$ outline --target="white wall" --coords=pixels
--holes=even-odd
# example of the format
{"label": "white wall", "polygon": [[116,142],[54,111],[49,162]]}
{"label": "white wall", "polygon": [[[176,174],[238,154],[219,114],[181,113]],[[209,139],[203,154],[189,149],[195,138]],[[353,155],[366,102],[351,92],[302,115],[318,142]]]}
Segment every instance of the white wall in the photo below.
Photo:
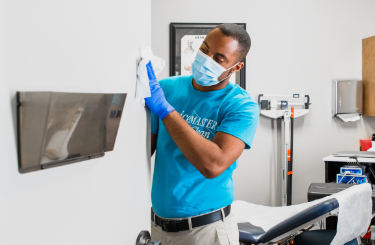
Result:
{"label": "white wall", "polygon": [[[361,68],[362,54],[361,43],[363,38],[375,35],[375,0],[334,0],[330,1],[320,0],[301,1],[295,0],[273,1],[239,0],[235,1],[213,0],[192,0],[188,2],[173,0],[152,0],[152,47],[155,53],[169,62],[169,22],[245,22],[252,41],[252,47],[247,58],[247,91],[255,98],[261,93],[292,93],[309,94],[311,98],[311,112],[305,117],[296,119],[295,130],[293,195],[293,203],[307,202],[307,187],[313,182],[324,182],[324,170],[323,157],[339,150],[359,150],[359,138],[369,138],[375,130],[375,118],[365,118],[361,121],[347,124],[331,118],[330,112],[331,98],[331,78],[361,78]],[[252,149],[244,152],[240,159],[238,169],[234,172],[236,198],[263,205],[276,205],[280,203],[274,175],[277,164],[274,154],[276,138],[272,129],[271,120],[261,117]],[[167,77],[170,71],[164,70],[160,77]]]}
{"label": "white wall", "polygon": [[[0,5],[0,182],[0,244],[11,245],[37,244],[42,245],[74,245],[133,244],[139,232],[144,229],[149,229],[150,196],[149,139],[149,117],[145,109],[141,107],[133,100],[136,81],[136,66],[139,59],[139,47],[149,46],[151,35],[151,0],[125,1],[108,0],[104,1],[74,0],[54,1],[1,0]],[[15,99],[16,91],[109,92],[126,92],[128,95],[114,151],[108,153],[102,158],[26,174],[20,174],[17,167],[16,134],[16,108]]]}

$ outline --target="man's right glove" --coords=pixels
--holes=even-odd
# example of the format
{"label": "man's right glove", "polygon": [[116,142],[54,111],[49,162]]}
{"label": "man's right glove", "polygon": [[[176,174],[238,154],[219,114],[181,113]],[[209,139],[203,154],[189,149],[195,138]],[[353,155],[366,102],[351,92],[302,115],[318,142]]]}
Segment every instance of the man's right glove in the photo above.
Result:
{"label": "man's right glove", "polygon": [[151,97],[145,99],[146,104],[150,110],[158,116],[161,120],[165,118],[169,113],[175,110],[166,100],[164,93],[159,83],[156,78],[152,65],[150,61],[146,66],[149,80],[149,84],[151,92]]}

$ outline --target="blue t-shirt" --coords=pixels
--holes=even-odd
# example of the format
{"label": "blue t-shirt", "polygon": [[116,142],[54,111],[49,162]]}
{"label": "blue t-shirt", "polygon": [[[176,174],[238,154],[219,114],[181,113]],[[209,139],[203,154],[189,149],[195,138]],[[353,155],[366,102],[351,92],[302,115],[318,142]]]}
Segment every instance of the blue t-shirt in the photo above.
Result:
{"label": "blue t-shirt", "polygon": [[[218,177],[211,179],[206,178],[186,159],[169,134],[163,123],[153,112],[151,118],[151,132],[157,135],[157,141],[155,163],[152,190],[152,203],[155,213],[164,218],[184,218],[210,212],[231,204],[234,198],[234,186],[232,176],[233,171],[237,166],[237,160]],[[253,140],[258,122],[259,114],[259,106],[248,93],[237,85],[230,84],[221,90],[202,92],[195,89],[192,85],[192,76],[177,76],[164,79],[159,82],[164,92],[166,99],[189,124],[193,128],[204,137],[211,141],[217,131],[228,133],[240,139],[246,144],[245,149],[249,149]]]}

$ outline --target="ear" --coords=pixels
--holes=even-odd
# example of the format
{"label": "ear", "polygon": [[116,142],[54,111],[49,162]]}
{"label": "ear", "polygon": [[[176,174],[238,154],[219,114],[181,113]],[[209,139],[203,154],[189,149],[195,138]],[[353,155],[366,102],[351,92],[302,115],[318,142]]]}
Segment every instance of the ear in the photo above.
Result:
{"label": "ear", "polygon": [[244,62],[240,62],[235,66],[233,68],[232,73],[234,73],[240,70],[244,67]]}

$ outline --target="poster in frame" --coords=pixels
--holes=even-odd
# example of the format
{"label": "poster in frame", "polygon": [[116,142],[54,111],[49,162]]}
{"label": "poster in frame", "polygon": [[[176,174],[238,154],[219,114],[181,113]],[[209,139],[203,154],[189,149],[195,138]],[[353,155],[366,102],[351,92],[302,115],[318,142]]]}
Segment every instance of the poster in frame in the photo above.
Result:
{"label": "poster in frame", "polygon": [[[194,59],[197,52],[205,37],[211,29],[221,24],[222,23],[175,23],[171,22],[170,25],[170,76],[183,75],[187,75],[191,74],[191,64]],[[246,90],[246,58],[243,62],[245,64],[243,68],[233,76],[231,78],[230,82],[237,84]],[[235,23],[243,27],[246,31],[246,23]]]}

